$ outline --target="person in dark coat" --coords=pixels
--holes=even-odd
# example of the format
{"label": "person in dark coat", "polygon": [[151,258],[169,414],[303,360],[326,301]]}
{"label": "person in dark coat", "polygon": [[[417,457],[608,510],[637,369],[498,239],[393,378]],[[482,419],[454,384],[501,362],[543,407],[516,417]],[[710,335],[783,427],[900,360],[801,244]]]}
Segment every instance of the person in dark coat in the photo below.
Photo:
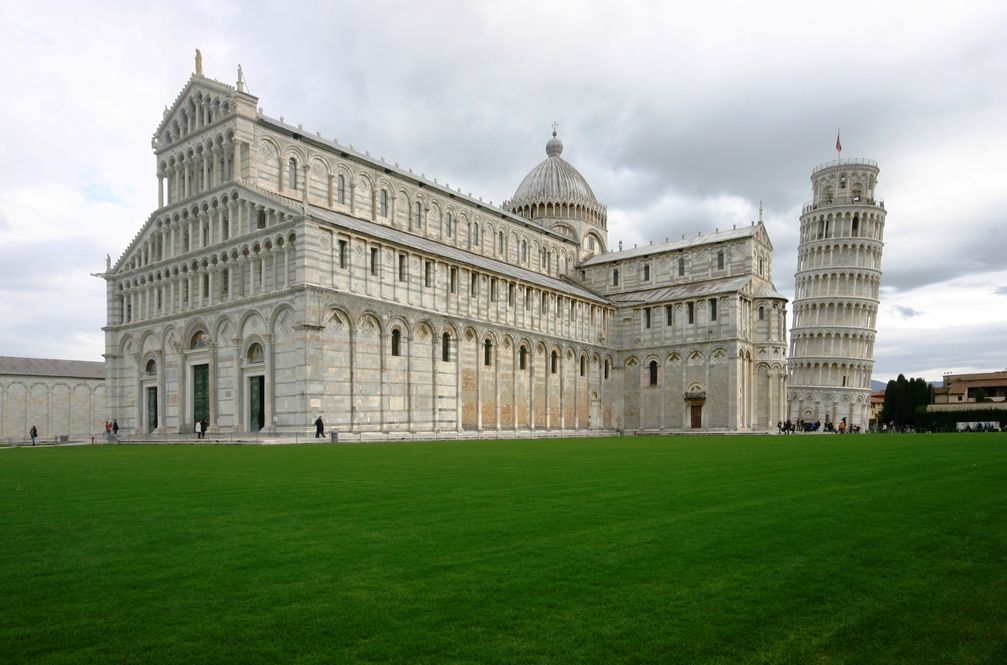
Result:
{"label": "person in dark coat", "polygon": [[119,426],[117,422],[117,419],[113,419],[112,426],[112,431],[113,435],[117,435],[117,434],[119,430]]}
{"label": "person in dark coat", "polygon": [[208,428],[208,422],[206,419],[202,419],[199,423],[200,434],[199,438],[205,439],[206,432]]}
{"label": "person in dark coat", "polygon": [[324,435],[324,424],[321,416],[319,416],[314,423],[316,430],[315,438],[322,438]]}
{"label": "person in dark coat", "polygon": [[32,442],[32,446],[35,446],[37,437],[38,437],[38,432],[36,426],[33,425],[30,430],[30,435]]}

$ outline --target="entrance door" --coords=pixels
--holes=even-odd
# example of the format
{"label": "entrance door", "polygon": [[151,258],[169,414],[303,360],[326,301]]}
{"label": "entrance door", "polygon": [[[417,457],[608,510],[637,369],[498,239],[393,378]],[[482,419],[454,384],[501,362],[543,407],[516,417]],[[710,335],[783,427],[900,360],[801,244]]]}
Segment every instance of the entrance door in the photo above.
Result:
{"label": "entrance door", "polygon": [[157,428],[158,424],[157,397],[157,387],[148,387],[146,390],[147,406],[146,404],[147,420],[147,433],[151,433]]}
{"label": "entrance door", "polygon": [[254,376],[249,378],[249,425],[250,431],[260,431],[264,426],[265,422],[264,405],[265,397],[263,376]]}
{"label": "entrance door", "polygon": [[702,404],[690,404],[691,428],[697,429],[702,427]]}
{"label": "entrance door", "polygon": [[208,364],[196,365],[192,367],[193,375],[193,406],[192,411],[193,425],[204,419],[209,421],[209,388],[208,381],[209,377]]}

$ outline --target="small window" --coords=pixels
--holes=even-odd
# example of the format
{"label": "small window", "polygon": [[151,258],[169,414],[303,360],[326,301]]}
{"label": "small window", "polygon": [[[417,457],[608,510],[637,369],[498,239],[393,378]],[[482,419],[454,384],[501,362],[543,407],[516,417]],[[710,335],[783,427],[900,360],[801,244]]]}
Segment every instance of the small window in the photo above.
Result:
{"label": "small window", "polygon": [[473,224],[472,229],[472,245],[478,247],[480,244],[480,232],[478,224]]}
{"label": "small window", "polygon": [[588,249],[591,251],[595,251],[596,247],[596,241],[594,236],[589,236],[588,239]]}
{"label": "small window", "polygon": [[614,286],[618,286],[619,284],[619,270],[617,269],[613,269],[612,278],[612,285]]}
{"label": "small window", "polygon": [[407,256],[403,254],[399,254],[398,259],[398,281],[403,282],[407,280]]}
{"label": "small window", "polygon": [[345,240],[340,239],[338,242],[338,248],[339,256],[338,254],[339,266],[341,269],[345,269],[347,266],[348,242]]}
{"label": "small window", "polygon": [[666,305],[665,310],[666,326],[673,326],[673,305]]}
{"label": "small window", "polygon": [[760,320],[764,320],[765,318],[765,308],[761,305],[758,309],[758,319]]}
{"label": "small window", "polygon": [[525,346],[521,346],[519,349],[519,370],[527,370],[527,350]]}
{"label": "small window", "polygon": [[717,254],[717,270],[723,270],[725,265],[725,258],[724,251],[720,250]]}
{"label": "small window", "polygon": [[678,257],[678,276],[685,276],[685,261],[684,257]]}
{"label": "small window", "polygon": [[852,221],[851,233],[852,237],[858,237],[859,233],[859,216],[855,215]]}
{"label": "small window", "polygon": [[586,374],[586,369],[587,361],[585,356],[581,356],[580,361],[580,376],[585,378]]}
{"label": "small window", "polygon": [[417,229],[422,227],[422,207],[421,202],[417,201],[414,205],[414,225]]}
{"label": "small window", "polygon": [[401,334],[400,330],[396,328],[392,330],[391,337],[391,355],[397,357],[401,355]]}
{"label": "small window", "polygon": [[717,299],[712,297],[709,301],[709,311],[710,321],[717,321]]}
{"label": "small window", "polygon": [[491,302],[495,302],[497,298],[497,278],[493,277],[490,281],[490,290],[489,297]]}
{"label": "small window", "polygon": [[379,197],[379,213],[381,217],[388,217],[388,193],[386,189],[381,189]]}
{"label": "small window", "polygon": [[457,289],[457,275],[458,269],[455,267],[451,267],[449,273],[449,289],[450,293],[456,293]]}
{"label": "small window", "polygon": [[522,240],[521,245],[521,263],[528,263],[528,247],[527,240]]}
{"label": "small window", "polygon": [[475,298],[478,294],[478,275],[474,272],[470,274],[470,297]]}
{"label": "small window", "polygon": [[433,265],[432,261],[425,261],[424,268],[424,281],[425,287],[431,287],[433,280]]}
{"label": "small window", "polygon": [[491,340],[487,338],[484,342],[484,366],[492,366],[492,344]]}
{"label": "small window", "polygon": [[650,263],[645,263],[642,268],[642,272],[643,276],[642,277],[643,281],[650,281]]}
{"label": "small window", "polygon": [[650,308],[646,308],[644,311],[644,322],[645,328],[650,329],[652,321],[652,312]]}
{"label": "small window", "polygon": [[555,350],[551,354],[551,374],[558,374],[558,354]]}
{"label": "small window", "polygon": [[695,304],[691,302],[687,303],[687,308],[688,324],[695,324]]}
{"label": "small window", "polygon": [[505,235],[503,231],[499,231],[498,236],[498,254],[504,254],[506,248],[505,239]]}
{"label": "small window", "polygon": [[337,203],[342,204],[346,204],[346,187],[345,178],[341,173],[337,178]]}
{"label": "small window", "polygon": [[442,362],[450,362],[450,343],[451,339],[449,333],[445,332],[442,336]]}
{"label": "small window", "polygon": [[515,305],[516,287],[514,283],[508,283],[508,305],[512,307]]}
{"label": "small window", "polygon": [[373,277],[378,275],[379,261],[379,249],[372,246],[370,254],[370,273]]}
{"label": "small window", "polygon": [[256,229],[264,229],[266,226],[266,214],[265,210],[259,210],[256,222]]}
{"label": "small window", "polygon": [[840,189],[846,189],[847,185],[847,179],[845,176],[840,178],[840,183],[839,185]]}
{"label": "small window", "polygon": [[445,232],[447,237],[452,239],[454,231],[453,226],[454,226],[452,214],[450,212],[446,214]]}
{"label": "small window", "polygon": [[608,358],[604,362],[604,369],[603,376],[606,381],[609,377],[609,367],[610,367]]}
{"label": "small window", "polygon": [[288,172],[289,188],[293,190],[299,190],[298,184],[297,161],[295,158],[291,157],[288,162]]}
{"label": "small window", "polygon": [[651,361],[649,364],[649,386],[657,386],[658,369],[658,365],[656,361]]}
{"label": "small window", "polygon": [[264,360],[264,353],[261,344],[257,343],[253,343],[249,348],[246,355],[246,359],[249,364],[262,363]]}

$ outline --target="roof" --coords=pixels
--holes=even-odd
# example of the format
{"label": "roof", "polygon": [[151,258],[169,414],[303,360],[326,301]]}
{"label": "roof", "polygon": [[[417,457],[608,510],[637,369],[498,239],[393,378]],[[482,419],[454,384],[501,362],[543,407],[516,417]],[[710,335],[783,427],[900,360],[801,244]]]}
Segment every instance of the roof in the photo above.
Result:
{"label": "roof", "polygon": [[631,304],[636,303],[645,304],[685,298],[692,298],[740,290],[751,280],[750,274],[742,276],[694,282],[642,291],[638,290],[615,294],[611,294],[609,298],[616,304]]}
{"label": "roof", "polygon": [[424,252],[474,266],[485,271],[509,277],[517,281],[533,284],[601,304],[611,305],[607,299],[573,283],[545,275],[501,261],[469,252],[459,248],[444,244],[394,228],[358,219],[311,205],[309,211],[311,216],[357,232]]}
{"label": "roof", "polygon": [[524,202],[578,202],[597,205],[598,201],[586,180],[575,167],[560,157],[563,149],[562,143],[553,132],[553,137],[546,145],[547,158],[534,167],[523,179],[509,203],[514,206]]}
{"label": "roof", "polygon": [[703,245],[750,237],[755,236],[762,227],[762,222],[750,226],[723,231],[718,231],[711,234],[702,234],[688,238],[614,252],[605,253],[584,261],[580,267],[584,267],[618,261],[691,248]]}
{"label": "roof", "polygon": [[16,375],[105,379],[105,362],[53,359],[31,358],[0,356],[0,375]]}

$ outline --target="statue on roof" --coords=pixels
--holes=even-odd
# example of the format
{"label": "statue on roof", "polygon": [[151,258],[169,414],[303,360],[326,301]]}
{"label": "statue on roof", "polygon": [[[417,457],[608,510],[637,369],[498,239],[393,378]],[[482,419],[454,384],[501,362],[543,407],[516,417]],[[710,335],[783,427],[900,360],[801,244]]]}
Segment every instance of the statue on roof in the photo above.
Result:
{"label": "statue on roof", "polygon": [[196,47],[195,52],[195,71],[196,75],[203,76],[202,59],[202,55],[200,49]]}
{"label": "statue on roof", "polygon": [[243,73],[242,66],[238,63],[237,72],[237,77],[236,88],[238,92],[244,92],[246,84],[245,79]]}

